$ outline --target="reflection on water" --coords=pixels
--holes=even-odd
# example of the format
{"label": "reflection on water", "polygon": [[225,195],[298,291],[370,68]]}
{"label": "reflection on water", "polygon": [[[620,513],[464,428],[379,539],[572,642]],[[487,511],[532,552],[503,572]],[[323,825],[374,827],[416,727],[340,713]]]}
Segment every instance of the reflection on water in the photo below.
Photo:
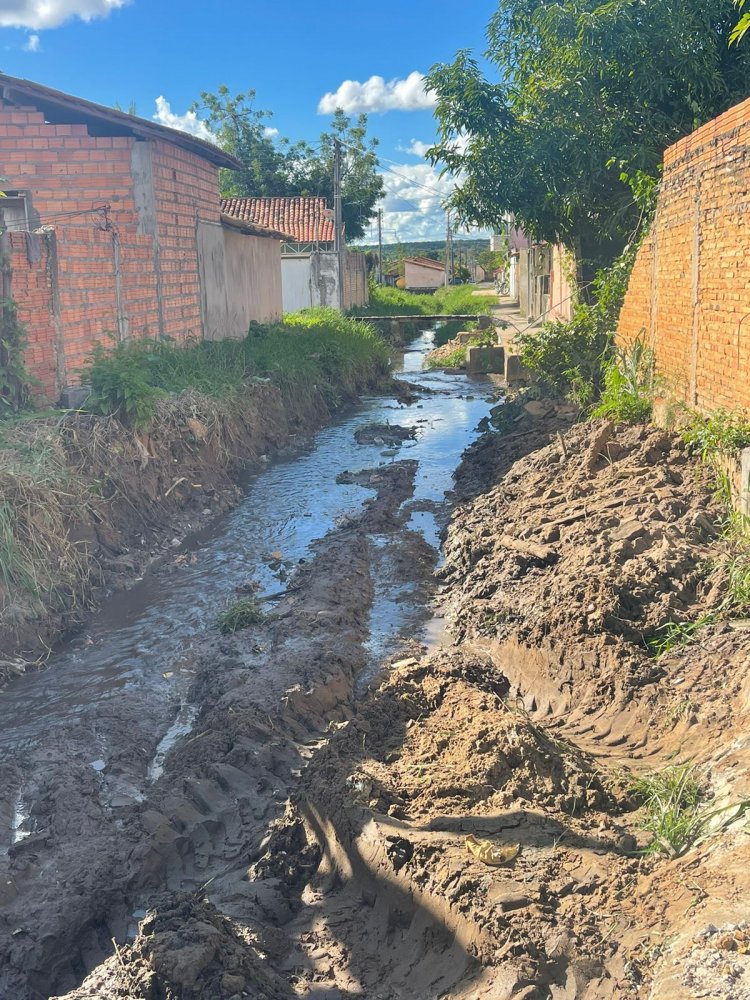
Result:
{"label": "reflection on water", "polygon": [[[264,595],[284,590],[284,577],[297,562],[309,555],[311,543],[326,534],[341,515],[358,512],[366,494],[360,486],[336,484],[337,472],[365,468],[407,457],[419,461],[414,501],[441,501],[451,486],[451,476],[480,419],[487,413],[495,394],[491,382],[421,371],[422,359],[433,343],[434,333],[426,332],[405,351],[398,375],[434,391],[407,407],[388,397],[365,398],[355,411],[319,432],[298,454],[274,461],[247,478],[245,497],[237,508],[175,550],[173,558],[187,555],[167,573],[152,574],[127,591],[115,595],[90,619],[85,632],[54,654],[47,670],[21,677],[0,694],[0,746],[34,741],[36,735],[75,715],[82,707],[118,696],[133,688],[147,688],[150,696],[168,700],[180,676],[179,663],[189,664],[191,643],[211,625],[219,611],[232,599],[238,586],[254,579]],[[385,421],[418,428],[417,438],[384,457],[382,445],[356,445],[353,434],[359,425]],[[416,511],[410,520],[433,546],[438,542],[433,515]],[[391,633],[394,628],[384,608],[373,616],[373,627]],[[268,565],[270,552],[281,552],[284,563]],[[393,594],[380,596],[392,607]]]}

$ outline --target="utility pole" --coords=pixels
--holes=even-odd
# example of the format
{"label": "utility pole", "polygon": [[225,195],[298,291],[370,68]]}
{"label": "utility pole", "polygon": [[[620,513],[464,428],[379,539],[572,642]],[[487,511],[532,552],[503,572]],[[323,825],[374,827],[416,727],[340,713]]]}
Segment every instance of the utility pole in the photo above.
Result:
{"label": "utility pole", "polygon": [[341,142],[337,137],[334,141],[334,174],[333,179],[334,201],[334,249],[337,261],[338,292],[339,306],[342,311],[344,306],[343,271],[343,248],[342,231],[343,227],[341,181]]}
{"label": "utility pole", "polygon": [[383,255],[382,232],[382,209],[378,209],[378,283],[383,284]]}
{"label": "utility pole", "polygon": [[450,282],[451,258],[451,236],[450,213],[446,211],[446,243],[445,250],[444,273],[444,284],[447,288]]}

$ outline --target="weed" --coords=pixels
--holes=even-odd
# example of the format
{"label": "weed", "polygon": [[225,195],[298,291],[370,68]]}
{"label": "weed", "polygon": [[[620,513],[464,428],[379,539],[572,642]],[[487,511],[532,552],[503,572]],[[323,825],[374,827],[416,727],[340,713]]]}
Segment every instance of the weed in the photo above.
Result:
{"label": "weed", "polygon": [[717,452],[731,453],[750,445],[750,422],[739,413],[719,408],[707,416],[695,412],[682,431],[682,437],[691,452],[699,455],[704,462],[712,462]]}
{"label": "weed", "polygon": [[232,634],[251,625],[263,624],[266,616],[257,601],[251,598],[244,598],[237,601],[217,616],[216,627],[224,634]]}
{"label": "weed", "polygon": [[153,420],[160,397],[193,389],[204,395],[231,403],[239,398],[253,377],[269,378],[288,396],[296,399],[319,391],[328,406],[334,408],[347,396],[386,374],[390,362],[387,345],[368,324],[352,320],[331,309],[318,309],[290,315],[281,324],[252,324],[245,340],[202,341],[179,345],[169,341],[131,341],[109,347],[97,344],[80,377],[92,385],[92,394],[86,406],[96,412],[108,413],[137,428],[146,428]]}
{"label": "weed", "polygon": [[466,346],[462,346],[457,348],[449,354],[438,357],[428,357],[426,363],[426,367],[430,369],[457,368],[461,368],[465,366],[466,362]]}
{"label": "weed", "polygon": [[618,349],[614,357],[605,368],[604,377],[604,386],[600,402],[593,411],[592,417],[606,417],[619,421],[630,423],[642,423],[650,420],[656,381],[653,351],[645,345],[641,338],[637,338],[634,343],[625,349]]}
{"label": "weed", "polygon": [[744,551],[739,554],[729,563],[728,586],[728,596],[731,603],[741,608],[750,607],[750,553]]}
{"label": "weed", "polygon": [[355,309],[351,314],[362,316],[460,314],[490,314],[497,301],[496,296],[477,296],[473,294],[476,286],[464,285],[437,288],[433,294],[415,294],[402,289],[371,284],[368,306]]}
{"label": "weed", "polygon": [[652,834],[653,838],[646,850],[650,853],[662,853],[672,857],[679,856],[693,843],[702,828],[703,822],[699,816],[700,790],[692,763],[673,765],[661,771],[637,778],[631,783],[631,791],[641,800],[645,810],[644,828]]}
{"label": "weed", "polygon": [[708,613],[691,622],[668,622],[657,630],[661,634],[653,637],[647,641],[648,647],[657,660],[668,653],[682,648],[692,641],[703,628],[716,622],[717,618],[716,613]]}

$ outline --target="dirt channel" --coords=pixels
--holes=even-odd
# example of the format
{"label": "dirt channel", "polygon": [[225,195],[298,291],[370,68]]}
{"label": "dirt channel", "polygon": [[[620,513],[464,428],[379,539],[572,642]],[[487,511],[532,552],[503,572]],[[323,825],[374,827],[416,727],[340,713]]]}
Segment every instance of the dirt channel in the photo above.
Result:
{"label": "dirt channel", "polygon": [[[34,831],[0,858],[0,995],[25,1000],[64,996],[69,1000],[232,1000],[243,998],[585,999],[750,998],[750,932],[747,925],[750,657],[744,624],[717,613],[695,640],[656,659],[647,643],[670,621],[690,621],[721,608],[725,587],[712,484],[673,436],[651,428],[574,424],[567,409],[548,404],[523,415],[510,434],[484,436],[466,455],[455,482],[459,501],[447,533],[444,562],[434,575],[434,551],[408,525],[417,467],[406,455],[352,479],[371,491],[360,512],[320,540],[262,623],[232,636],[207,638],[199,647],[190,703],[199,706],[196,723],[133,802],[156,743],[146,701],[122,744],[129,747],[100,774],[72,747],[63,762],[47,747],[35,762]],[[651,839],[629,777],[687,761],[694,766],[702,794],[700,833],[683,852],[643,853]],[[424,605],[434,600],[449,626],[441,644],[429,648],[408,638],[360,693],[373,659],[367,645],[376,593],[377,578],[410,583]],[[11,759],[3,763],[5,783],[18,780]]]}

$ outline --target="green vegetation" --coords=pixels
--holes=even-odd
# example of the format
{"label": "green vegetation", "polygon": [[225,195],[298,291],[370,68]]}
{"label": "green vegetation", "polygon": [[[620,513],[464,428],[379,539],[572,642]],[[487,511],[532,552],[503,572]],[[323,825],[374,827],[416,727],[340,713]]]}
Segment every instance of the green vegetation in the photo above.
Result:
{"label": "green vegetation", "polygon": [[426,367],[430,369],[458,368],[464,367],[466,362],[466,346],[462,346],[457,348],[452,352],[441,357],[428,357],[426,363]]}
{"label": "green vegetation", "polygon": [[364,316],[458,314],[490,314],[497,301],[495,296],[477,296],[473,294],[476,285],[464,285],[441,287],[431,294],[417,294],[401,289],[371,283],[369,303],[367,307],[357,308],[352,311],[353,315]]}
{"label": "green vegetation", "polygon": [[701,630],[717,621],[717,613],[710,612],[701,616],[693,622],[669,622],[658,630],[660,634],[648,640],[649,649],[657,659],[675,650],[680,649],[692,642]]}
{"label": "green vegetation", "polygon": [[497,74],[496,80],[486,77],[470,51],[459,52],[452,63],[433,66],[426,83],[437,97],[436,115],[441,133],[431,156],[461,179],[451,200],[459,222],[499,227],[506,212],[513,212],[519,225],[532,236],[574,247],[585,274],[615,258],[638,224],[641,208],[633,197],[632,179],[638,175],[657,180],[665,148],[746,97],[750,63],[750,46],[727,44],[738,15],[735,0],[609,0],[499,0],[488,27],[488,58]]}
{"label": "green vegetation", "polygon": [[369,325],[349,319],[332,309],[314,309],[286,317],[283,323],[265,325],[253,324],[247,337],[241,341],[202,341],[182,346],[170,342],[130,341],[110,349],[98,344],[82,374],[82,379],[92,385],[92,395],[86,406],[96,412],[112,414],[141,429],[152,421],[159,398],[191,389],[228,403],[239,398],[249,379],[266,377],[289,394],[321,392],[328,406],[333,407],[362,387],[387,374],[389,359],[387,346]]}
{"label": "green vegetation", "polygon": [[617,349],[614,357],[607,365],[604,372],[604,386],[600,401],[591,413],[593,417],[606,417],[619,422],[642,423],[651,419],[656,379],[653,352],[638,338],[628,349]]}
{"label": "green vegetation", "polygon": [[265,620],[266,616],[257,601],[251,598],[246,598],[236,601],[217,617],[216,626],[222,634],[233,634],[252,625],[262,624]]}
{"label": "green vegetation", "polygon": [[747,0],[735,0],[735,4],[741,13],[738,22],[733,28],[730,35],[730,44],[738,44],[750,29],[750,10],[742,12],[746,5]]}
{"label": "green vegetation", "polygon": [[693,766],[689,764],[669,766],[661,771],[642,776],[632,781],[631,790],[644,806],[645,814],[644,828],[652,834],[653,838],[647,849],[648,853],[662,853],[672,857],[680,855],[693,843],[702,829],[703,821],[699,815],[700,791]]}
{"label": "green vegetation", "polygon": [[[597,402],[605,388],[606,376],[615,360],[613,343],[616,327],[638,246],[638,242],[632,242],[610,268],[598,272],[591,286],[592,302],[580,301],[574,304],[571,322],[554,321],[544,324],[540,330],[520,334],[516,339],[523,363],[555,392],[569,396],[583,409],[587,409]],[[617,376],[611,375],[610,399],[616,399],[619,389]]]}
{"label": "green vegetation", "polygon": [[718,453],[731,453],[750,445],[750,422],[741,414],[720,408],[707,416],[697,413],[692,414],[682,431],[682,437],[691,452],[698,454],[705,463]]}
{"label": "green vegetation", "polygon": [[322,196],[329,207],[333,207],[333,164],[335,139],[341,142],[342,207],[346,238],[352,240],[361,239],[376,212],[375,206],[383,194],[384,188],[376,153],[378,140],[367,136],[367,115],[361,114],[353,120],[338,108],[333,115],[329,130],[321,133],[318,143],[312,146],[303,141],[294,143],[269,133],[268,122],[272,113],[254,108],[255,92],[251,90],[232,96],[227,86],[220,86],[217,93],[202,92],[200,101],[191,108],[205,123],[214,135],[219,146],[237,158],[242,163],[238,170],[222,169],[220,176],[222,197],[273,196]]}
{"label": "green vegetation", "polygon": [[694,412],[682,431],[682,437],[691,452],[700,456],[701,460],[712,469],[716,478],[716,498],[724,507],[724,516],[721,523],[722,534],[732,552],[727,565],[727,604],[739,612],[750,608],[750,523],[747,517],[735,509],[732,482],[726,465],[740,449],[750,446],[750,421],[741,414],[717,408],[709,417]]}

